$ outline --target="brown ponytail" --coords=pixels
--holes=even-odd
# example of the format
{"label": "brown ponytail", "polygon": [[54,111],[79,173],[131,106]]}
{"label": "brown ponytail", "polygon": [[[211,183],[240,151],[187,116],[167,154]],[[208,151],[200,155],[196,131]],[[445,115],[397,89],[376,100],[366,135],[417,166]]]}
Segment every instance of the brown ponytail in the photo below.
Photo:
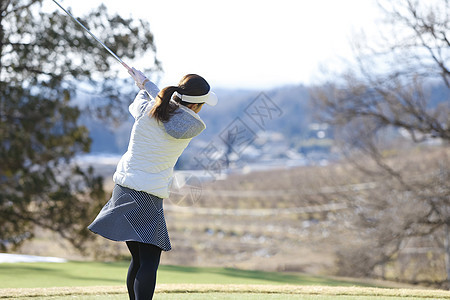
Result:
{"label": "brown ponytail", "polygon": [[173,94],[177,92],[183,95],[199,96],[207,94],[209,92],[210,88],[209,84],[201,76],[194,74],[188,74],[182,78],[178,86],[170,86],[163,89],[159,92],[156,98],[156,102],[150,111],[150,115],[154,117],[159,121],[163,122],[167,122],[175,112],[179,105],[185,105],[190,104],[183,101],[177,96],[173,97],[174,101],[170,101]]}
{"label": "brown ponytail", "polygon": [[159,121],[163,122],[167,122],[173,114],[178,106],[174,103],[170,102],[172,94],[177,91],[178,87],[174,86],[169,86],[160,91],[157,96],[155,105],[151,108],[150,115],[154,117]]}

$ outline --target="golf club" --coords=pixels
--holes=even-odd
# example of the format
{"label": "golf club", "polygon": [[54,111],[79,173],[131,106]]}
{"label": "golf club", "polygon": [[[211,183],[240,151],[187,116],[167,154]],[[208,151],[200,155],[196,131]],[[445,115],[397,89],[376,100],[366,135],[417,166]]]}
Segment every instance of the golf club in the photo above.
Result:
{"label": "golf club", "polygon": [[68,15],[75,21],[86,31],[97,41],[117,60],[129,71],[132,71],[130,67],[125,63],[110,49],[93,34],[80,22],[69,12],[58,3],[57,1],[53,0],[52,1],[56,4]]}

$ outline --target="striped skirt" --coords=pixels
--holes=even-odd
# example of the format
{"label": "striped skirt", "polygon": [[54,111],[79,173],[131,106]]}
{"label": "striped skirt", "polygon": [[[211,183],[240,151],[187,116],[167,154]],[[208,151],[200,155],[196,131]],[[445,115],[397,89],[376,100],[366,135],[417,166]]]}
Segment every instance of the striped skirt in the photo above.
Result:
{"label": "striped skirt", "polygon": [[156,245],[165,251],[172,250],[164,216],[163,205],[163,199],[145,192],[133,190],[119,185],[115,185],[111,198],[102,209],[96,218],[88,227],[91,231],[111,240],[118,241],[134,241]]}

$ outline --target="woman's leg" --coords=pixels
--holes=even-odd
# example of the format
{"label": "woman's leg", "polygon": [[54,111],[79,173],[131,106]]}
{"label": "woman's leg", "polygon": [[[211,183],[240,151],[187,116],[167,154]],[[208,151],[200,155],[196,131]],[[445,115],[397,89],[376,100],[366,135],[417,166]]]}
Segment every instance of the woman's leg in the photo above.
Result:
{"label": "woman's leg", "polygon": [[138,243],[139,247],[139,258],[140,266],[135,277],[134,284],[134,292],[137,300],[147,300],[152,299],[155,290],[157,270],[159,265],[161,252],[161,248],[151,244]]}
{"label": "woman's leg", "polygon": [[139,246],[139,242],[127,241],[126,243],[129,250],[131,254],[131,260],[127,276],[127,288],[130,300],[135,300],[134,285],[136,275],[140,267]]}

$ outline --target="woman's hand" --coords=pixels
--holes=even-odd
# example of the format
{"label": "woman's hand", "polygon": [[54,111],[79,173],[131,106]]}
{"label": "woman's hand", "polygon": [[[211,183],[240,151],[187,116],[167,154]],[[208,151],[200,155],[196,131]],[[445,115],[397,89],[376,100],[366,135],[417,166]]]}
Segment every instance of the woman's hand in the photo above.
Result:
{"label": "woman's hand", "polygon": [[149,80],[142,72],[138,70],[133,67],[128,72],[132,77],[135,81],[136,85],[141,89],[144,89],[145,83],[147,83]]}

